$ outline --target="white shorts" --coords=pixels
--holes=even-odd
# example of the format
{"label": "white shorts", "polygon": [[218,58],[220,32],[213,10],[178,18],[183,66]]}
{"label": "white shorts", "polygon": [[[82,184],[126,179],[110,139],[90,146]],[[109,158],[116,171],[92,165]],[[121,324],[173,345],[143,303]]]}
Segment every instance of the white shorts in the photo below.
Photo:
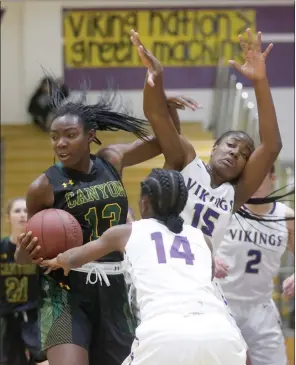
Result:
{"label": "white shorts", "polygon": [[209,313],[207,314],[191,314],[186,316],[179,314],[172,314],[160,315],[142,323],[136,330],[136,339],[133,344],[131,354],[125,361],[123,365],[201,365],[246,365],[246,348],[245,344],[241,339],[239,332],[232,325],[224,314],[216,313]]}
{"label": "white shorts", "polygon": [[225,313],[232,324],[237,327],[238,331],[240,331],[240,330],[236,324],[234,317],[231,311],[231,308],[228,303],[225,296],[224,297],[223,291],[220,284],[219,279],[214,278],[212,282],[212,284],[214,288],[214,292],[217,298],[223,302],[225,306]]}
{"label": "white shorts", "polygon": [[252,365],[287,365],[288,363],[286,353],[285,341],[281,327],[281,321],[279,313],[273,301],[271,301],[264,304],[248,305],[244,303],[236,301],[229,301],[228,303],[230,306],[236,322],[248,346],[248,352]]}
{"label": "white shorts", "polygon": [[[228,304],[226,298],[223,293],[223,291],[220,284],[219,279],[214,278],[212,282],[212,286],[213,284],[215,294],[219,300],[223,301],[225,305],[226,306],[228,307]],[[230,313],[230,309],[228,308],[229,310]]]}

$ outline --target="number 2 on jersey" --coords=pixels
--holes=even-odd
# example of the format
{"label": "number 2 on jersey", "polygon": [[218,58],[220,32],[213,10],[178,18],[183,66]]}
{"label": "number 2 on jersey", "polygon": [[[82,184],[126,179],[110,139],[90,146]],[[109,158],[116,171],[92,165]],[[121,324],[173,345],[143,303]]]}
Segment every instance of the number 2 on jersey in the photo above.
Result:
{"label": "number 2 on jersey", "polygon": [[[194,207],[195,211],[191,225],[195,228],[200,228],[203,233],[208,236],[212,237],[212,234],[215,227],[215,223],[218,219],[220,215],[219,213],[210,208],[206,208],[203,204],[199,203],[196,203]],[[199,224],[202,217],[203,218],[203,222],[206,224],[199,227]]]}
{"label": "number 2 on jersey", "polygon": [[[183,236],[176,236],[172,244],[170,251],[170,258],[184,259],[187,265],[193,265],[195,257],[190,248],[190,244],[187,238]],[[158,259],[158,263],[163,264],[167,262],[166,256],[163,239],[161,232],[156,232],[151,234],[151,239],[155,242],[157,255]]]}
{"label": "number 2 on jersey", "polygon": [[[114,204],[107,204],[102,211],[101,218],[104,219],[109,219],[110,223],[110,227],[114,226],[115,225],[119,222],[121,214],[121,207],[116,203],[112,203]],[[88,222],[92,229],[92,232],[90,237],[90,241],[98,239],[100,235],[99,234],[98,230],[99,220],[98,213],[96,207],[91,207],[85,215],[84,217],[87,222]]]}
{"label": "number 2 on jersey", "polygon": [[259,270],[258,267],[261,261],[261,252],[260,250],[256,250],[252,249],[248,251],[248,257],[253,257],[253,259],[249,260],[246,265],[245,272],[253,274],[253,273],[257,274]]}

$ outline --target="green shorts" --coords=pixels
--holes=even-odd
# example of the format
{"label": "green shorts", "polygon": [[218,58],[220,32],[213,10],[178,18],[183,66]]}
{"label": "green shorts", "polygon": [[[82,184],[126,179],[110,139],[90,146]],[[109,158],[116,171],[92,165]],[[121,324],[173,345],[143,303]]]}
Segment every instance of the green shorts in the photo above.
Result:
{"label": "green shorts", "polygon": [[123,274],[107,276],[111,284],[108,288],[103,282],[102,286],[99,281],[95,284],[86,284],[86,273],[70,271],[68,286],[64,284],[60,284],[50,276],[42,276],[41,280],[42,292],[42,300],[39,315],[42,349],[46,350],[56,345],[69,343],[84,347],[89,353],[89,364],[94,365],[100,363],[106,365],[120,365],[129,354],[134,337],[135,321],[131,313],[125,281]]}

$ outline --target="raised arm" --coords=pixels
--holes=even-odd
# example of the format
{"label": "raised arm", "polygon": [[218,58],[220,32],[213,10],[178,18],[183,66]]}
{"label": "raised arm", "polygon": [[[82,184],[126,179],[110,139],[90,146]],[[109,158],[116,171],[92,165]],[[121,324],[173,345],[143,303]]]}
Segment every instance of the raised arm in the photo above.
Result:
{"label": "raised arm", "polygon": [[61,268],[63,268],[65,275],[67,275],[71,269],[77,268],[89,262],[94,261],[114,251],[124,252],[125,247],[130,237],[132,229],[132,224],[126,224],[113,227],[109,229],[98,239],[90,242],[80,247],[78,247],[68,250],[51,260],[44,260],[40,266],[49,268],[47,272]]}
{"label": "raised arm", "polygon": [[[121,174],[123,168],[141,163],[149,160],[161,154],[161,148],[156,137],[151,136],[144,140],[137,140],[131,143],[110,145],[99,151],[97,155],[106,159],[114,165],[119,173]],[[176,96],[172,97],[167,97],[167,103],[169,112],[179,134],[181,130],[180,121],[177,109],[181,109],[183,110],[187,108],[194,110],[201,107],[201,105],[197,103],[192,99],[184,96]]]}
{"label": "raised arm", "polygon": [[265,62],[267,57],[273,46],[271,43],[263,53],[261,50],[261,33],[257,33],[257,40],[253,39],[252,33],[250,29],[247,30],[248,40],[246,44],[241,36],[239,36],[240,43],[244,53],[245,63],[240,65],[234,61],[229,61],[239,72],[252,81],[256,96],[259,119],[259,132],[261,143],[251,155],[236,186],[236,193],[235,198],[234,211],[238,210],[255,192],[259,187],[280,153],[282,146],[281,138],[279,130],[274,106],[270,89],[267,78]]}
{"label": "raised arm", "polygon": [[170,114],[163,85],[163,70],[161,65],[157,59],[150,52],[145,49],[140,40],[137,32],[133,31],[131,33],[131,39],[134,45],[137,49],[140,57],[143,63],[148,69],[144,90],[144,114],[151,124],[155,135],[161,147],[162,152],[165,157],[167,166],[173,169],[181,170],[190,162],[195,158],[195,152],[193,148],[188,142],[184,144],[184,140],[179,134],[174,124]]}

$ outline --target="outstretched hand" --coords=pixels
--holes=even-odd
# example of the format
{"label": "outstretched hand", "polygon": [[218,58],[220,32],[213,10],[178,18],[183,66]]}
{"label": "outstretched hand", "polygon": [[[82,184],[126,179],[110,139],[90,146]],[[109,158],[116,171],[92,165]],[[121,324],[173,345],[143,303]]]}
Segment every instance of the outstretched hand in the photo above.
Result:
{"label": "outstretched hand", "polygon": [[50,272],[55,270],[62,269],[64,270],[64,275],[67,276],[68,276],[70,270],[69,259],[68,255],[60,254],[55,258],[46,260],[43,260],[40,264],[41,267],[47,268],[47,271],[46,269],[45,274],[49,274]]}
{"label": "outstretched hand", "polygon": [[239,35],[238,37],[244,56],[245,62],[242,66],[233,60],[230,60],[229,63],[239,71],[243,75],[249,79],[253,81],[257,81],[262,80],[266,78],[266,68],[265,61],[270,52],[274,45],[270,43],[263,53],[262,50],[262,43],[261,39],[262,33],[260,32],[257,33],[257,37],[258,38],[254,39],[251,29],[248,28],[246,31],[248,39],[247,42],[244,41],[242,35]]}
{"label": "outstretched hand", "polygon": [[186,110],[184,109],[188,108],[194,111],[197,109],[201,109],[203,108],[202,104],[197,103],[194,99],[184,96],[170,96],[172,97],[167,97],[167,102],[169,107],[173,107],[177,109]]}
{"label": "outstretched hand", "polygon": [[161,65],[159,61],[154,57],[152,53],[147,50],[143,45],[141,41],[140,42],[139,34],[133,30],[131,30],[131,36],[130,38],[133,44],[137,49],[137,50],[142,62],[147,68],[148,79],[147,80],[148,84],[152,87],[155,85],[154,81],[157,75],[158,75],[163,72],[161,71],[163,70]]}

